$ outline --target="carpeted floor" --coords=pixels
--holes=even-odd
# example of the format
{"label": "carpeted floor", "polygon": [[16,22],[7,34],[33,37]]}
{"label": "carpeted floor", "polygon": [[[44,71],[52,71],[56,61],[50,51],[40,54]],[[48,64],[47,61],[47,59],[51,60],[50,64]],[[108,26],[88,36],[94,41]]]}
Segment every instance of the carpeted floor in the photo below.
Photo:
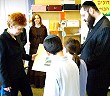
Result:
{"label": "carpeted floor", "polygon": [[32,88],[33,94],[33,96],[43,96],[43,88]]}
{"label": "carpeted floor", "polygon": [[[43,88],[32,88],[33,94],[33,96],[43,96]],[[107,96],[110,96],[110,89],[109,91]],[[20,92],[18,96],[21,96]]]}
{"label": "carpeted floor", "polygon": [[[33,96],[43,96],[43,88],[32,88],[33,94]],[[20,91],[18,96],[21,96]]]}

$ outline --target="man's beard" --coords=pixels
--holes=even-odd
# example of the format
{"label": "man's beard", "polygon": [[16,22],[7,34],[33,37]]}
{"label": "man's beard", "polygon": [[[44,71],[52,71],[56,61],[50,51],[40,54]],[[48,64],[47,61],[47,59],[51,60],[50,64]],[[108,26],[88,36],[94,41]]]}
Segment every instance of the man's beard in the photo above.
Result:
{"label": "man's beard", "polygon": [[91,29],[93,28],[93,25],[95,21],[95,18],[93,17],[89,14],[87,22],[88,28]]}

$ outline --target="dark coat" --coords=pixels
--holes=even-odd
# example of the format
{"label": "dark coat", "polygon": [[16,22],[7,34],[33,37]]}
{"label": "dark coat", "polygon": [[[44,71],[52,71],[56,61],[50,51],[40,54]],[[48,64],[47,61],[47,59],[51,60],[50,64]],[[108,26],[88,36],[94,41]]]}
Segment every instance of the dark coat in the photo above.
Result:
{"label": "dark coat", "polygon": [[81,60],[82,58],[85,62],[87,66],[88,72],[88,83],[90,83],[94,85],[102,87],[106,87],[110,85],[110,21],[104,16],[100,19],[102,20],[99,20],[90,33],[89,32],[86,40],[82,47],[81,52]]}
{"label": "dark coat", "polygon": [[[3,86],[6,87],[7,87],[11,86],[11,82],[13,82],[13,80],[19,80],[21,78],[26,76],[24,69],[23,58],[23,53],[22,55],[23,51],[22,48],[21,48],[19,43],[11,37],[9,33],[5,31],[5,33],[4,31],[2,35],[1,33],[0,40],[0,81],[1,81]],[[29,60],[32,58],[29,56],[27,56],[27,59]],[[25,60],[25,57],[24,58]]]}
{"label": "dark coat", "polygon": [[[43,42],[45,38],[47,35],[47,30],[45,26],[43,25],[42,25],[38,28],[34,27],[36,26],[31,26],[30,31],[29,29],[29,34],[30,48],[30,55],[37,53],[37,51],[39,44],[43,44]],[[45,80],[45,73],[44,72],[40,72],[32,70],[31,71],[33,64],[33,63],[31,60],[28,65],[29,65],[28,68],[27,76],[29,77],[30,84],[34,84],[37,88],[38,87],[40,86],[41,88],[40,84],[43,84],[44,87],[44,81],[41,81],[40,76],[43,76],[42,80]],[[40,83],[41,82],[43,83]]]}
{"label": "dark coat", "polygon": [[31,27],[29,31],[29,35],[30,47],[30,54],[35,54],[37,51],[39,44],[43,44],[43,42],[45,38],[47,35],[47,30],[45,26],[43,25],[40,26],[42,27],[37,28],[34,26]]}

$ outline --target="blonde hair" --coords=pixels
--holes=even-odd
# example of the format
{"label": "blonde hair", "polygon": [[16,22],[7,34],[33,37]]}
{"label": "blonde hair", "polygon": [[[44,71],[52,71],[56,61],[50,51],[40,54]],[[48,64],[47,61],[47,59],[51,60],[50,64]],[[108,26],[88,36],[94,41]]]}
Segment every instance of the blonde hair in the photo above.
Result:
{"label": "blonde hair", "polygon": [[14,12],[16,13],[13,13],[9,15],[8,16],[7,24],[10,29],[10,25],[14,25],[12,26],[16,25],[25,26],[27,25],[27,21],[25,16],[26,15],[19,12]]}

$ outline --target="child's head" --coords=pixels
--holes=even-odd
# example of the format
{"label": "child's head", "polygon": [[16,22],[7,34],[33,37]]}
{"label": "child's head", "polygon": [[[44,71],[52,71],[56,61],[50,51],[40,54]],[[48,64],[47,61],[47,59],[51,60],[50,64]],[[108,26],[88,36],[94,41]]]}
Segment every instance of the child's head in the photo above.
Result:
{"label": "child's head", "polygon": [[80,64],[80,59],[78,55],[80,52],[80,42],[79,41],[72,38],[69,38],[65,43],[64,45],[66,49],[66,52],[69,52],[72,56],[73,54],[72,60],[74,60],[79,68]]}
{"label": "child's head", "polygon": [[65,43],[64,45],[66,49],[66,52],[69,52],[71,55],[76,54],[78,55],[80,52],[80,42],[79,41],[72,38],[69,38]]}
{"label": "child's head", "polygon": [[43,45],[46,51],[54,55],[55,55],[59,52],[63,50],[63,46],[61,40],[58,36],[54,35],[48,35],[44,40]]}

